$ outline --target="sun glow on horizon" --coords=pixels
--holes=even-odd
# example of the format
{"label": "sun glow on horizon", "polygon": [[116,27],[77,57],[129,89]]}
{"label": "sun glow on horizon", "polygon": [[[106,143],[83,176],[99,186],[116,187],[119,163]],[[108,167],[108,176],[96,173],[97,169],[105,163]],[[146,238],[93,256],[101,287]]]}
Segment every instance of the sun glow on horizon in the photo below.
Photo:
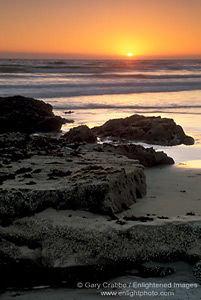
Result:
{"label": "sun glow on horizon", "polygon": [[21,0],[17,1],[9,0],[0,0],[0,28],[5,28],[0,34],[0,57],[31,57],[36,58],[44,57],[89,58],[118,58],[134,60],[138,58],[160,58],[184,57],[201,58],[201,37],[200,33],[201,23],[200,13],[201,9],[201,1],[197,0],[186,1],[176,0],[172,1],[150,0],[109,0],[104,0],[100,1],[96,0],[67,0],[59,0],[55,1],[45,0]]}

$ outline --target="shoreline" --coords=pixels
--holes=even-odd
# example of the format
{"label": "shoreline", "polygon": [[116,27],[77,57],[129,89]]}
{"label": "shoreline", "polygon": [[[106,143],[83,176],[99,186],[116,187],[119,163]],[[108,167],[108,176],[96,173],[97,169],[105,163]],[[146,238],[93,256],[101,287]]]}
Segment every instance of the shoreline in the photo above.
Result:
{"label": "shoreline", "polygon": [[147,183],[147,194],[144,198],[139,200],[132,206],[137,216],[141,215],[152,214],[158,215],[166,217],[175,218],[185,216],[189,213],[195,214],[197,216],[201,217],[201,201],[200,190],[201,168],[189,168],[185,166],[173,165],[171,166],[167,166],[146,168],[145,172]]}
{"label": "shoreline", "polygon": [[[127,268],[136,267],[139,273],[146,262],[184,260],[195,264],[201,260],[200,245],[201,212],[199,192],[201,168],[188,168],[188,164],[165,166],[159,164],[171,164],[175,162],[161,152],[156,153],[153,149],[146,150],[142,147],[126,144],[117,146],[96,144],[97,133],[86,126],[79,126],[58,139],[17,133],[1,134],[1,187],[0,191],[1,203],[1,224],[0,229],[2,240],[1,256],[3,257],[1,264],[4,285],[20,283],[31,283],[48,284],[57,280],[75,283],[79,280],[85,280],[86,272],[89,280],[118,275],[120,271],[125,272]],[[181,127],[170,120],[152,117],[147,119],[143,116],[131,116],[114,124],[114,128],[119,130],[114,138],[119,134],[128,141],[137,133],[143,141],[143,134],[148,138],[144,140],[170,145],[186,141],[192,143],[194,139],[185,135]],[[197,279],[201,279],[201,273],[198,265]],[[21,278],[16,277],[20,269],[23,273]],[[112,131],[112,121],[106,130]],[[105,123],[100,130],[105,134]],[[145,168],[144,166],[158,165],[160,166]],[[160,150],[166,146],[155,146]],[[179,148],[168,148],[178,151]],[[144,267],[148,273],[150,268]]]}

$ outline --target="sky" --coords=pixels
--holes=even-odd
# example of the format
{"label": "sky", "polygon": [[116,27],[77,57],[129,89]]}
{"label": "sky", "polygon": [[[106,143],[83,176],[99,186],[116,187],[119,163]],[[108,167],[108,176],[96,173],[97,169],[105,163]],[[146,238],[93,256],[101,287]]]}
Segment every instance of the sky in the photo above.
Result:
{"label": "sky", "polygon": [[201,0],[0,0],[0,58],[88,58],[113,58],[126,57],[127,53],[132,53],[135,58],[182,58],[186,57],[201,58]]}

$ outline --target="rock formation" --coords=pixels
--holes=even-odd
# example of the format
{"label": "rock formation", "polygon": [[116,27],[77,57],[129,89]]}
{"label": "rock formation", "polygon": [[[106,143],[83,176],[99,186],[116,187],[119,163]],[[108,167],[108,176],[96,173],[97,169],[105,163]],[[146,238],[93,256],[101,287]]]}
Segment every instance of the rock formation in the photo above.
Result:
{"label": "rock formation", "polygon": [[119,269],[122,273],[125,268],[132,268],[136,264],[144,261],[153,260],[176,260],[181,258],[196,261],[201,260],[200,246],[201,240],[200,233],[201,227],[200,222],[189,222],[188,224],[180,222],[166,223],[162,220],[158,224],[152,221],[145,224],[139,222],[127,221],[123,223],[115,220],[108,220],[103,217],[85,212],[65,211],[56,211],[52,209],[48,209],[31,217],[26,217],[15,221],[12,226],[4,227],[0,227],[1,244],[0,251],[0,264],[1,284],[19,283],[24,285],[28,282],[30,284],[45,284],[56,283],[63,280],[68,282],[73,281],[76,283],[82,280],[85,282],[90,279],[94,280],[95,276],[102,274],[104,277],[110,275]]}
{"label": "rock formation", "polygon": [[[114,214],[121,211],[135,202],[136,197],[143,197],[146,192],[146,185],[143,167],[138,164],[138,161],[125,158],[124,156],[120,161],[117,154],[97,152],[88,145],[79,147],[78,149],[69,148],[64,139],[51,139],[39,137],[30,137],[17,133],[18,139],[12,134],[5,134],[0,136],[0,145],[4,144],[3,152],[0,151],[0,218],[2,224],[6,224],[17,218],[43,210],[49,207],[54,207],[57,209],[80,209],[102,214]],[[12,147],[9,146],[13,137],[13,142]]]}
{"label": "rock formation", "polygon": [[96,137],[90,129],[85,125],[80,125],[82,126],[75,127],[71,129],[70,130],[70,131],[65,134],[64,134],[63,138],[69,143],[80,143],[84,142],[88,143],[92,143],[96,142]]}
{"label": "rock formation", "polygon": [[145,142],[150,144],[167,145],[177,145],[182,144],[191,145],[194,143],[194,139],[186,135],[183,130],[182,127],[176,124],[173,119],[164,118],[158,117],[147,117],[140,115],[135,115],[122,119],[115,119],[107,121],[104,125],[98,127],[94,127],[92,130],[95,135],[103,137],[114,137],[114,138]]}
{"label": "rock formation", "polygon": [[44,132],[59,131],[64,121],[62,118],[53,114],[51,105],[39,100],[34,99],[21,96],[15,96],[11,97],[6,97],[4,98],[0,97],[0,133],[7,132],[20,132],[33,133],[37,131]]}
{"label": "rock formation", "polygon": [[144,148],[144,147],[140,145],[128,144],[122,144],[116,145],[105,143],[96,147],[97,151],[111,152],[126,156],[127,157],[131,159],[136,159],[140,162],[139,163],[146,167],[150,167],[158,165],[173,164],[174,164],[174,160],[170,157],[167,156],[167,154],[161,151],[156,151],[152,148]]}
{"label": "rock formation", "polygon": [[[176,125],[173,120],[157,118],[149,118],[147,127],[144,117],[134,116],[123,120],[106,123],[103,127],[94,129],[92,134],[90,129],[85,126],[81,126],[72,130],[62,138],[50,138],[38,136],[31,136],[25,133],[8,133],[0,134],[0,269],[1,285],[32,284],[39,283],[46,284],[67,281],[77,282],[89,278],[93,279],[101,274],[105,276],[115,272],[149,260],[176,259],[191,259],[195,261],[201,260],[200,245],[200,222],[195,219],[187,223],[181,219],[175,222],[165,217],[149,216],[129,216],[129,207],[146,194],[146,182],[144,172],[144,168],[139,161],[145,166],[150,166],[162,163],[173,163],[173,160],[162,153],[136,145],[121,145],[95,144],[95,134],[111,135],[110,133],[117,137],[129,139],[134,136],[132,132],[138,132],[140,137],[152,136],[155,142],[168,144],[189,140],[189,145],[192,138],[186,137],[180,126]],[[36,109],[30,108],[35,113],[28,119],[28,110],[21,117],[22,109],[18,112],[16,102],[20,99],[13,97],[6,100],[1,97],[0,104],[4,103],[0,121],[2,126],[6,125],[6,131],[10,131],[16,119],[16,130],[32,132],[41,128],[49,130],[57,127],[53,122],[43,124],[49,118],[56,118],[52,115],[52,108],[42,102],[37,104],[34,99],[22,99],[22,107],[26,107],[26,103],[37,105]],[[10,115],[5,103],[13,103],[14,108]],[[42,112],[38,118],[38,110]],[[27,128],[23,130],[25,123]],[[6,119],[7,114],[10,119]]]}

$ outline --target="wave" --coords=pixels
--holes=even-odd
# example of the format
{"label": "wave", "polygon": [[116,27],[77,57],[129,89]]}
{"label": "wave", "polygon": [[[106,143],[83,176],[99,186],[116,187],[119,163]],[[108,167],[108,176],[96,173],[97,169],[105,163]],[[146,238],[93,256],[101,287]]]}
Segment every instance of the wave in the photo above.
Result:
{"label": "wave", "polygon": [[186,82],[175,83],[173,82],[172,84],[168,83],[162,84],[145,84],[143,83],[135,85],[130,84],[122,85],[124,84],[108,85],[96,85],[70,86],[64,87],[61,85],[49,85],[43,86],[39,85],[35,86],[33,85],[5,86],[1,86],[1,96],[3,97],[15,95],[17,94],[29,97],[42,98],[63,98],[85,96],[113,95],[130,94],[154,93],[169,92],[194,91],[201,90],[201,84],[198,82],[192,82],[184,83]]}
{"label": "wave", "polygon": [[16,77],[15,73],[9,73],[2,72],[0,75],[0,85],[5,82],[6,78],[8,83],[13,81],[13,85],[17,85],[20,79],[20,81],[26,83],[28,79],[32,81],[32,85],[37,81],[41,80],[41,84],[46,82],[48,85],[54,78],[55,82],[59,82],[65,84],[66,84],[72,81],[72,85],[76,79],[79,80],[80,84],[84,81],[88,81],[91,85],[95,82],[99,82],[101,83],[107,80],[107,84],[111,84],[111,81],[114,85],[116,79],[116,84],[123,82],[128,79],[127,83],[134,83],[138,80],[143,80],[148,82],[148,80],[159,81],[163,81],[167,80],[168,82],[173,81],[185,81],[189,80],[198,81],[201,83],[201,72],[196,74],[170,74],[172,75],[164,74],[122,74],[109,73],[101,74],[91,74],[75,73],[61,74],[49,73],[48,76],[46,74],[18,73]]}
{"label": "wave", "polygon": [[19,94],[30,97],[41,98],[54,98],[107,95],[150,93],[171,92],[190,91],[201,90],[201,60],[156,60],[139,61],[131,60],[50,60],[14,60],[0,60],[0,88],[1,96],[9,96]]}
{"label": "wave", "polygon": [[201,105],[175,105],[159,106],[149,105],[151,106],[145,105],[147,106],[139,105],[120,105],[114,104],[116,105],[107,104],[103,104],[99,103],[95,104],[91,103],[83,104],[67,104],[67,102],[64,106],[63,103],[60,105],[55,104],[51,103],[53,106],[54,110],[58,110],[75,109],[73,110],[80,109],[90,110],[97,109],[118,109],[141,110],[148,111],[146,110],[151,110],[155,112],[160,112],[163,110],[167,111],[168,110],[174,109],[174,111],[170,111],[175,113],[175,109],[178,110],[185,109],[189,111],[181,111],[178,113],[180,113],[201,114],[201,110],[200,112],[198,111],[190,112],[190,110],[195,109],[201,109]]}
{"label": "wave", "polygon": [[36,60],[10,59],[8,60],[4,59],[0,59],[0,73],[17,73],[21,72],[28,73],[48,73],[54,71],[54,73],[91,73],[95,74],[111,72],[114,73],[122,71],[123,72],[139,71],[143,72],[154,71],[154,72],[159,71],[159,72],[164,71],[172,72],[179,71],[179,72],[188,71],[192,72],[201,71],[201,60],[54,60],[42,59]]}

